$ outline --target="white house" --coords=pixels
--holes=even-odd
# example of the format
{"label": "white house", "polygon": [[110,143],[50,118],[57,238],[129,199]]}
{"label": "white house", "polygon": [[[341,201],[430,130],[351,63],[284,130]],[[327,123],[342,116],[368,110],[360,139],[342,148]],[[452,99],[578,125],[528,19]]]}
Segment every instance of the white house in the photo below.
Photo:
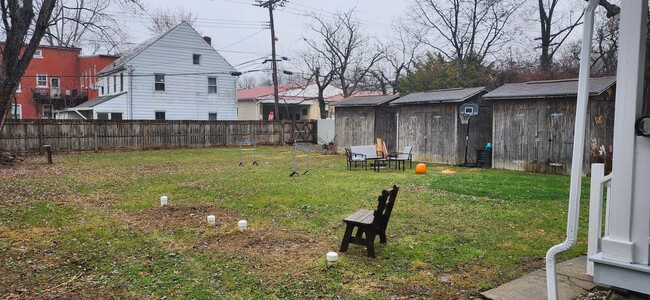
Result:
{"label": "white house", "polygon": [[99,72],[97,86],[100,96],[80,105],[58,113],[58,118],[173,120],[237,120],[236,77],[229,75],[236,70],[211,46],[209,37],[203,37],[186,22],[182,23],[162,34],[146,41]]}

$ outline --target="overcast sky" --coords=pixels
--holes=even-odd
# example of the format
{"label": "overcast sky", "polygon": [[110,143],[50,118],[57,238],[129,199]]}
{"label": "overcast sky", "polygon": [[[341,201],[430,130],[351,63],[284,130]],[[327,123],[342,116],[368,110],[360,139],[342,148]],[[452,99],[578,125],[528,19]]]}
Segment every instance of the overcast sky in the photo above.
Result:
{"label": "overcast sky", "polygon": [[[164,10],[182,8],[198,17],[195,26],[200,33],[211,37],[213,46],[237,69],[244,70],[264,68],[264,64],[241,64],[271,54],[270,37],[270,30],[266,29],[269,18],[268,9],[255,6],[256,2],[252,0],[144,0],[150,14],[157,8]],[[303,0],[290,0],[284,8],[278,7],[274,13],[278,41],[277,48],[278,55],[290,57],[293,50],[300,46],[302,36],[307,34],[310,18],[304,15],[315,13],[329,18],[336,9],[346,11],[356,7],[360,21],[365,31],[381,38],[390,28],[391,20],[403,13],[408,5],[408,1],[400,0],[331,0],[325,1]],[[142,42],[152,35],[142,24],[147,21],[147,15],[140,18],[128,18],[129,28],[133,28],[132,35],[136,43]]]}

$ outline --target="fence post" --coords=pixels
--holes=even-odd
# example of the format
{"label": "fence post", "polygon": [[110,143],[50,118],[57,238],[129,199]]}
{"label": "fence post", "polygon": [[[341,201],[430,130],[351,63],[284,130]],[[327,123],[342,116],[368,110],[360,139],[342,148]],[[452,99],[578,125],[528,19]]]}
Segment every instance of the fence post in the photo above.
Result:
{"label": "fence post", "polygon": [[228,146],[229,144],[229,138],[230,138],[229,134],[230,122],[227,122],[224,127],[224,140],[225,146]]}
{"label": "fence post", "polygon": [[[38,119],[37,123],[38,125],[38,140],[39,154],[42,155],[43,155],[43,151],[44,147],[43,142],[43,128],[42,119]],[[27,150],[26,148],[25,150]]]}
{"label": "fence post", "polygon": [[[588,248],[587,252],[588,258],[598,253],[600,247],[602,219],[603,189],[604,168],[604,164],[600,163],[592,164],[591,171],[590,196],[589,209],[588,243]],[[593,276],[594,272],[594,263],[588,260],[587,262],[586,274]]]}

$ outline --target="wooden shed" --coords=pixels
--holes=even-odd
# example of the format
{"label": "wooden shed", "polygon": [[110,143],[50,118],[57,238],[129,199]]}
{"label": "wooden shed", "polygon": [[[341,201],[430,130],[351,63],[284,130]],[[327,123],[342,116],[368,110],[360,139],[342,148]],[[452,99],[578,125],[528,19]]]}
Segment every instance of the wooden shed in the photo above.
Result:
{"label": "wooden shed", "polygon": [[375,143],[375,138],[380,138],[387,143],[389,151],[395,151],[396,131],[396,108],[389,106],[390,102],[398,98],[400,95],[381,95],[377,96],[356,96],[348,97],[339,101],[334,104],[336,110],[335,127],[335,144],[341,147],[348,147],[354,145],[369,145]]}
{"label": "wooden shed", "polygon": [[419,161],[444,164],[458,165],[465,163],[465,138],[468,125],[462,124],[459,118],[459,109],[463,103],[474,103],[478,105],[479,111],[478,115],[471,118],[468,149],[469,158],[468,163],[476,160],[477,149],[483,149],[492,138],[492,108],[481,99],[482,95],[488,92],[485,87],[449,89],[424,92],[412,93],[393,101],[390,105],[397,108],[397,139],[398,149],[408,146],[413,146],[413,159]]}
{"label": "wooden shed", "polygon": [[[497,168],[526,171],[561,174],[570,174],[578,85],[578,79],[540,81],[504,85],[483,96],[484,101],[493,103],[494,114],[493,135],[493,167]],[[585,145],[585,157],[583,173],[587,174],[590,164],[599,160],[611,160],[611,148],[613,136],[615,77],[590,78],[589,89],[589,99],[588,120]],[[592,143],[596,149],[592,150]]]}

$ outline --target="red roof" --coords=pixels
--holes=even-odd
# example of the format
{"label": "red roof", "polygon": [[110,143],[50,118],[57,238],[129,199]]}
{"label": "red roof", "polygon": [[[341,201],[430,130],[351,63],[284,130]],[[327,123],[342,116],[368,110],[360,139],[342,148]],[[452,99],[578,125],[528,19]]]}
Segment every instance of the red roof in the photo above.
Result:
{"label": "red roof", "polygon": [[[272,97],[274,93],[274,86],[263,86],[249,89],[237,90],[237,99],[255,99],[259,98]],[[302,86],[298,84],[289,84],[287,85],[282,85],[278,86],[279,93]]]}

